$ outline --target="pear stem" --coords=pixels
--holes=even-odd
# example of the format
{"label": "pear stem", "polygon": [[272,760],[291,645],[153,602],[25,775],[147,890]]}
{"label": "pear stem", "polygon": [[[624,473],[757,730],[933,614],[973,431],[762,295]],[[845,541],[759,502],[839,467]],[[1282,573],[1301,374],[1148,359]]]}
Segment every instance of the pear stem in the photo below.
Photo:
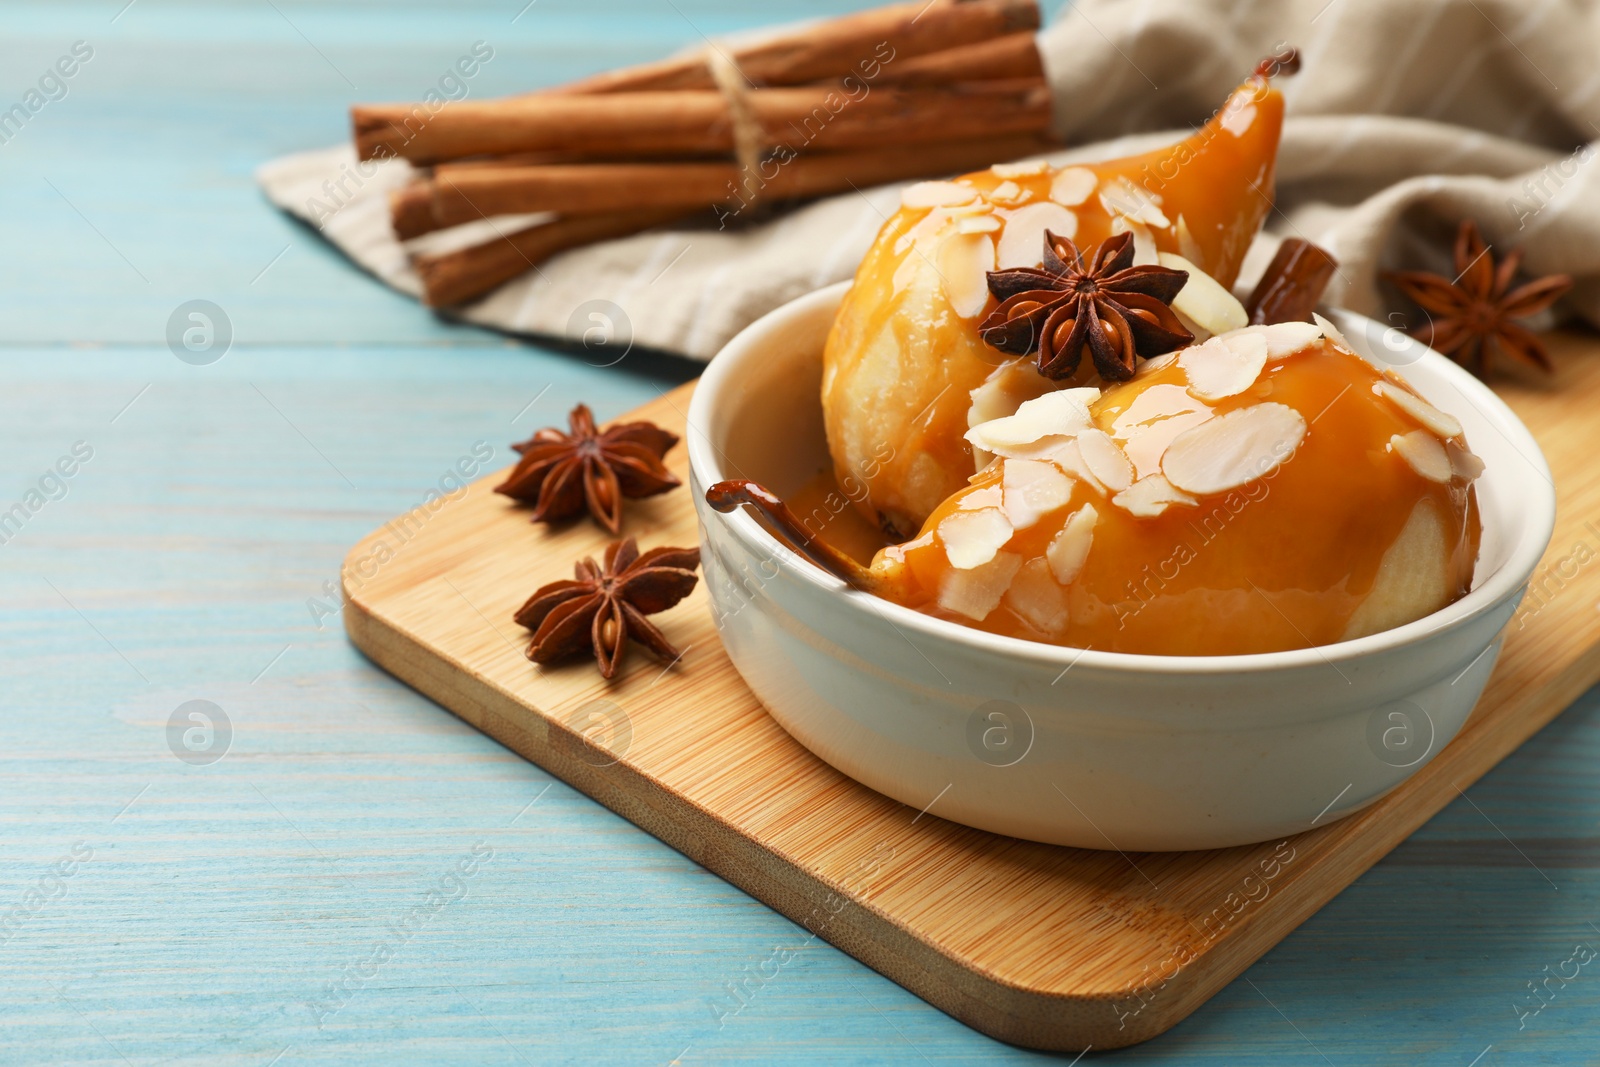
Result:
{"label": "pear stem", "polygon": [[1275,53],[1262,59],[1253,71],[1255,77],[1265,80],[1269,80],[1278,75],[1290,76],[1298,72],[1301,65],[1301,58],[1298,49],[1291,47],[1284,52]]}
{"label": "pear stem", "polygon": [[716,483],[706,490],[706,501],[719,513],[729,513],[742,505],[748,507],[763,520],[763,525],[790,549],[857,589],[877,594],[881,583],[871,570],[812,533],[779,496],[758,483],[743,478]]}

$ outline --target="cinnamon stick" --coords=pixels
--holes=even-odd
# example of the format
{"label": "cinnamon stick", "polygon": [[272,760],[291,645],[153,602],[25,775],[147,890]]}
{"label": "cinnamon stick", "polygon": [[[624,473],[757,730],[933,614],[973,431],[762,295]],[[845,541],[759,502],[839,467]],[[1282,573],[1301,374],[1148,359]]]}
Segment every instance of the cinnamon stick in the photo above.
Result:
{"label": "cinnamon stick", "polygon": [[1042,77],[1044,73],[1036,36],[1031,32],[1022,32],[929,54],[885,67],[878,83],[905,86],[942,84],[1020,78]]}
{"label": "cinnamon stick", "polygon": [[433,182],[429,181],[418,181],[394,191],[389,196],[392,227],[397,237],[403,241],[440,228],[435,218]]}
{"label": "cinnamon stick", "polygon": [[560,252],[597,241],[625,236],[684,216],[680,209],[650,209],[603,215],[574,216],[531,226],[487,243],[444,254],[413,257],[412,263],[424,284],[424,302],[432,308],[460,304],[488,292]]}
{"label": "cinnamon stick", "polygon": [[1283,241],[1246,304],[1250,324],[1267,324],[1292,321],[1310,322],[1323,292],[1337,269],[1337,260],[1326,250],[1306,240],[1290,237]]}
{"label": "cinnamon stick", "polygon": [[671,207],[693,210],[723,204],[741,204],[752,198],[768,201],[818,196],[904,179],[964,171],[1049,150],[1057,146],[1030,136],[940,142],[913,150],[888,149],[767,159],[754,174],[746,175],[738,164],[723,162],[568,165],[440,165],[431,180],[420,181],[395,193],[391,202],[395,232],[402,240],[488,216],[544,211],[572,214],[612,213],[630,208]]}
{"label": "cinnamon stick", "polygon": [[744,479],[717,482],[706,490],[705,498],[713,510],[727,515],[741,506],[751,508],[766,528],[793,551],[854,587],[872,593],[883,593],[886,582],[882,577],[810,531],[783,499],[759,483]]}
{"label": "cinnamon stick", "polygon": [[[652,156],[733,151],[734,133],[726,99],[719,92],[687,90],[588,96],[555,96],[493,102],[459,102],[430,115],[422,105],[371,105],[352,108],[356,146],[361,160],[397,155],[418,164],[473,156],[527,152],[591,150]],[[1006,134],[1046,132],[1051,122],[1050,93],[1042,77],[947,86],[883,87],[850,97],[842,87],[821,86],[751,90],[748,97],[755,118],[770,139],[798,151],[882,147]]]}
{"label": "cinnamon stick", "polygon": [[[1006,35],[1036,30],[1041,22],[1036,0],[915,0],[814,23],[741,47],[727,48],[726,52],[753,85],[783,86],[839,79],[852,75],[870,81],[906,60]],[[710,89],[714,87],[703,58],[695,54],[608,72],[544,91],[547,95],[596,94],[658,90]]]}
{"label": "cinnamon stick", "polygon": [[[440,164],[459,169],[475,167],[496,167],[508,164],[531,165],[544,165],[617,162],[637,162],[642,159],[639,154],[626,152],[609,152],[590,149],[589,150],[563,151],[517,152],[444,161]],[[720,162],[729,159],[729,153],[724,151],[674,153],[670,158],[676,161],[703,161]],[[424,172],[431,172],[433,164],[422,166]]]}

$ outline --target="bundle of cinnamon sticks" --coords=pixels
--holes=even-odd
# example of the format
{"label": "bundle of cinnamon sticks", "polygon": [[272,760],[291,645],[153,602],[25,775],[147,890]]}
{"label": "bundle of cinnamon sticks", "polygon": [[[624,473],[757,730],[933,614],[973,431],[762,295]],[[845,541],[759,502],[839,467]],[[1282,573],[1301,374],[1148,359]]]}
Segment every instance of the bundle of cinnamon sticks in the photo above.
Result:
{"label": "bundle of cinnamon sticks", "polygon": [[560,251],[701,214],[720,226],[742,221],[767,204],[973,169],[1050,149],[1050,98],[1034,38],[1040,19],[1036,0],[915,0],[807,25],[742,47],[710,43],[696,54],[610,72],[553,88],[485,102],[361,105],[351,108],[355,144],[361,160],[403,158],[417,167],[414,181],[391,196],[392,225],[401,241],[496,216],[538,215],[510,229],[495,224],[490,240],[446,253],[412,255],[430,306],[448,306],[479,297]]}

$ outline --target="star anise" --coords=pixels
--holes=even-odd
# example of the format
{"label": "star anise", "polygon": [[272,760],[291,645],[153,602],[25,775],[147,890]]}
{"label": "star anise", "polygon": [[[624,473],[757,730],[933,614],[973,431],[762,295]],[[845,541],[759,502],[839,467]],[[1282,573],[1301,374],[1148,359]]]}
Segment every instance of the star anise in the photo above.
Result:
{"label": "star anise", "polygon": [[534,631],[526,656],[536,663],[551,663],[590,650],[604,679],[613,679],[630,637],[670,663],[680,655],[647,616],[674,606],[692,591],[698,580],[699,548],[657,547],[641,555],[633,538],[611,542],[605,550],[603,567],[586,557],[575,564],[575,580],[558,581],[539,588],[513,616],[519,625]]}
{"label": "star anise", "polygon": [[1428,313],[1430,322],[1410,332],[1418,339],[1471,369],[1481,379],[1487,375],[1489,355],[1497,349],[1517,360],[1548,372],[1553,368],[1542,344],[1532,331],[1511,321],[1545,310],[1572,287],[1572,278],[1565,274],[1547,275],[1512,289],[1511,284],[1522,261],[1522,251],[1514,248],[1497,265],[1473,220],[1461,222],[1454,246],[1455,281],[1424,271],[1384,272],[1384,276]]}
{"label": "star anise", "polygon": [[979,326],[981,336],[989,345],[1014,356],[1036,351],[1040,373],[1052,379],[1066,379],[1076,371],[1087,348],[1100,377],[1108,381],[1123,381],[1133,376],[1137,356],[1147,358],[1186,345],[1194,339],[1169,306],[1189,277],[1186,271],[1151,264],[1134,266],[1133,234],[1114,235],[1098,246],[1088,267],[1071,239],[1045,232],[1043,268],[1020,268],[987,273],[990,292],[1002,303]]}
{"label": "star anise", "polygon": [[664,454],[679,441],[677,436],[645,421],[614,425],[600,432],[589,408],[580,403],[569,413],[569,433],[552,427],[539,430],[528,440],[512,447],[522,455],[519,462],[496,492],[535,504],[532,521],[549,522],[574,516],[586,507],[591,516],[614,534],[620,531],[623,498],[640,498],[662,493],[681,484],[662,462]]}

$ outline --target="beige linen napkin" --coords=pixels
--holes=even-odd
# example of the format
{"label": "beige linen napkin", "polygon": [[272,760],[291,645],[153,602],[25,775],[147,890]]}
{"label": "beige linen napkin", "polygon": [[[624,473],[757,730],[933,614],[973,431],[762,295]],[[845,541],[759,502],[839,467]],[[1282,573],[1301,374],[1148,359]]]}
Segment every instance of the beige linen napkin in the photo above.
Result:
{"label": "beige linen napkin", "polygon": [[[1376,273],[1391,266],[1446,268],[1456,221],[1475,217],[1496,250],[1522,245],[1531,273],[1569,272],[1579,281],[1567,302],[1588,320],[1600,325],[1600,183],[1591,142],[1600,138],[1600,5],[1561,0],[1082,0],[1063,9],[1041,36],[1061,136],[1076,147],[1053,160],[1108,158],[1173,140],[1204,121],[1259,60],[1285,42],[1301,48],[1303,70],[1283,83],[1289,106],[1278,168],[1277,207],[1246,263],[1239,287],[1247,291],[1282,237],[1297,234],[1329,248],[1342,262],[1327,299],[1379,318],[1391,312]],[[775,215],[762,224],[720,231],[714,225],[671,227],[564,253],[455,314],[468,321],[516,333],[636,344],[708,360],[733,334],[766,311],[815,288],[850,277],[877,230],[898,205],[898,186],[834,197]],[[273,204],[310,222],[357,263],[396,289],[415,295],[421,288],[388,224],[385,194],[408,177],[403,161],[358,165],[348,146],[282,157],[261,167],[257,178]],[[471,242],[528,224],[526,217],[488,220],[423,238],[433,249]]]}

